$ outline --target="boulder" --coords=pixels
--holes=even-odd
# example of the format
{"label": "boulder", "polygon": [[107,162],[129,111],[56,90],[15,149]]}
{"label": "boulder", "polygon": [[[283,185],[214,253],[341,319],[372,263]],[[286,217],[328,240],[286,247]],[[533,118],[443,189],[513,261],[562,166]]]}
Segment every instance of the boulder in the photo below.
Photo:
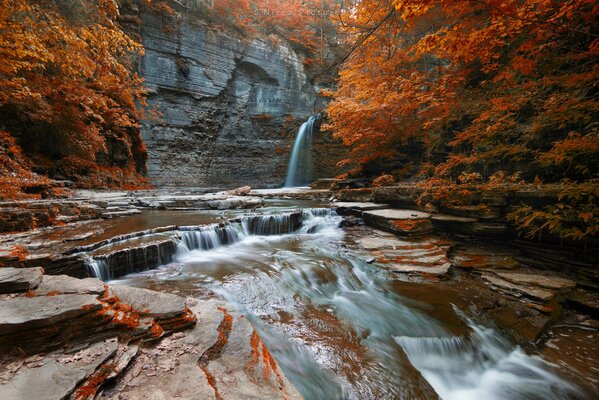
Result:
{"label": "boulder", "polygon": [[37,287],[42,280],[42,276],[44,272],[43,268],[38,267],[36,268],[0,268],[0,293],[11,293],[28,291]]}

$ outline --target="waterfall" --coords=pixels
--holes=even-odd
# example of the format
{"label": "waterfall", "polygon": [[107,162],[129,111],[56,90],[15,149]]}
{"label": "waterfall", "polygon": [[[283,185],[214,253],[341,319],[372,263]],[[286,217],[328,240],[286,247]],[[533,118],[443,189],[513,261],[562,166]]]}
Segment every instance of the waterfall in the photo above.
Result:
{"label": "waterfall", "polygon": [[95,259],[92,257],[87,257],[85,261],[91,275],[100,279],[103,281],[108,281],[111,277],[110,271],[107,264],[105,260],[101,259]]}
{"label": "waterfall", "polygon": [[313,127],[317,116],[311,116],[308,120],[302,124],[298,131],[289,163],[284,187],[289,187],[304,186],[309,184],[311,180],[312,166],[312,154],[311,150]]}

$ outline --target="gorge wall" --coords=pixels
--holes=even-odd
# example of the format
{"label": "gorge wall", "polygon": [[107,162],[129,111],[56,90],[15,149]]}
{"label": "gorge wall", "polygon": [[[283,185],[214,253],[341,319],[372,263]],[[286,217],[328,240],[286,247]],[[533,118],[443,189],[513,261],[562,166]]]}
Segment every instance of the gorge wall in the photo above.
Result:
{"label": "gorge wall", "polygon": [[[318,111],[319,100],[315,86],[310,83],[300,56],[284,44],[261,38],[248,39],[236,33],[212,29],[200,22],[188,18],[175,26],[164,26],[163,20],[153,15],[144,15],[142,36],[145,54],[141,61],[141,71],[149,91],[149,105],[161,113],[159,120],[148,120],[143,124],[142,134],[148,149],[148,175],[155,186],[233,186],[246,184],[258,187],[278,186],[283,183],[292,146],[298,127],[311,115]],[[342,157],[343,147],[325,133],[315,132],[314,139],[315,155],[315,178],[337,175],[335,164]]]}

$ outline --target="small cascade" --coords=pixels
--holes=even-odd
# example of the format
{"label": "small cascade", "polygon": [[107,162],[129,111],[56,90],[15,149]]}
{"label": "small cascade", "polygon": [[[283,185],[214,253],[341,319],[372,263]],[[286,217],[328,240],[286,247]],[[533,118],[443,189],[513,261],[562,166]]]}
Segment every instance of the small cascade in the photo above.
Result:
{"label": "small cascade", "polygon": [[180,251],[187,252],[193,250],[210,250],[221,246],[235,243],[243,239],[246,235],[237,223],[233,223],[225,226],[220,226],[216,224],[205,227],[191,227],[187,231],[185,227],[180,227],[181,245]]}
{"label": "small cascade", "polygon": [[311,148],[314,123],[317,119],[316,116],[311,116],[308,120],[302,124],[298,131],[292,151],[284,186],[289,187],[306,186],[311,182],[312,168],[312,152]]}
{"label": "small cascade", "polygon": [[295,212],[288,213],[267,215],[247,216],[242,218],[242,225],[244,232],[248,235],[279,235],[292,233],[299,229],[302,224],[303,218],[303,213]]}
{"label": "small cascade", "polygon": [[86,261],[90,275],[106,281],[129,274],[153,269],[173,261],[178,249],[176,236],[148,242],[137,245],[112,251],[108,251],[102,252],[100,248],[97,253],[91,253]]}
{"label": "small cascade", "polygon": [[342,219],[335,211],[328,208],[313,208],[304,210],[303,217],[302,226],[299,228],[298,233],[311,234],[323,231],[327,229],[336,229]]}
{"label": "small cascade", "polygon": [[[104,247],[94,248],[94,253],[89,253],[87,264],[90,274],[105,281],[132,273],[145,271],[159,267],[173,261],[178,257],[193,251],[204,250],[210,250],[239,242],[250,236],[278,236],[296,233],[301,234],[308,234],[315,233],[327,228],[336,228],[341,220],[333,210],[325,208],[315,208],[276,214],[250,215],[229,221],[225,224],[216,224],[205,226],[185,226],[173,227],[172,233],[169,237],[137,245],[133,244],[129,246],[115,250],[111,250]],[[115,243],[111,240],[110,245]],[[131,239],[127,237],[124,241]]]}
{"label": "small cascade", "polygon": [[95,259],[92,257],[88,257],[85,261],[91,276],[101,279],[102,281],[106,281],[110,280],[110,272],[105,260],[101,259]]}
{"label": "small cascade", "polygon": [[403,348],[410,361],[443,399],[453,400],[500,399],[556,399],[577,398],[578,390],[552,372],[546,363],[539,358],[529,356],[492,330],[478,326],[466,319],[473,333],[467,337],[395,337],[395,341]]}

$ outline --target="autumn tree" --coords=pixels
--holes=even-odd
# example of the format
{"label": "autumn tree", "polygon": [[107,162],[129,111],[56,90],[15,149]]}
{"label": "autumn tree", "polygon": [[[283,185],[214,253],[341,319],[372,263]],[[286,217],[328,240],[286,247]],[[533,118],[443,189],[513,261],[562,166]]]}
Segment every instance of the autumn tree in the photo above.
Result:
{"label": "autumn tree", "polygon": [[144,102],[144,91],[141,78],[134,73],[136,60],[143,52],[142,47],[122,32],[115,22],[118,12],[117,2],[110,0],[0,0],[0,105],[1,129],[10,134],[10,142],[21,148],[26,164],[23,168],[31,167],[38,172],[54,176],[77,180],[84,186],[108,185],[115,186],[144,184],[145,152],[138,128],[139,106]]}
{"label": "autumn tree", "polygon": [[563,186],[562,200],[578,198],[568,206],[566,200],[553,208],[522,210],[513,220],[530,233],[545,229],[566,237],[578,239],[596,234],[598,228],[596,208],[599,150],[597,84],[599,43],[597,25],[598,6],[593,0],[534,0],[530,1],[508,0],[362,0],[341,14],[338,23],[350,39],[351,50],[341,68],[339,83],[328,111],[331,121],[329,126],[353,151],[352,159],[344,161],[356,165],[355,173],[374,167],[393,168],[399,173],[418,173],[429,179],[428,186],[470,183],[475,173],[481,184],[499,181],[498,177],[520,176],[530,182],[557,182]]}

